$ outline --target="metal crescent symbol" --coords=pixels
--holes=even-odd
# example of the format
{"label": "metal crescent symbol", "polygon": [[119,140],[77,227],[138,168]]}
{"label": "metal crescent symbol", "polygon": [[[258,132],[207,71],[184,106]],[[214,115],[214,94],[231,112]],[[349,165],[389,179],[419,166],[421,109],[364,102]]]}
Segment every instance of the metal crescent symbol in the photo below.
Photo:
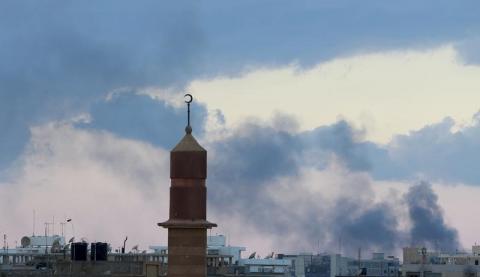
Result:
{"label": "metal crescent symbol", "polygon": [[193,96],[190,94],[186,94],[184,95],[185,99],[185,103],[189,103],[188,104],[192,102],[193,100]]}

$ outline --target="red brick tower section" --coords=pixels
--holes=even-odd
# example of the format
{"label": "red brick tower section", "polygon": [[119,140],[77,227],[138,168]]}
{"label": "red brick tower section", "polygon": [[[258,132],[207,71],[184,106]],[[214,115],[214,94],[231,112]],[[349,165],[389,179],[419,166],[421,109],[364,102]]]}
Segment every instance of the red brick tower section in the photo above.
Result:
{"label": "red brick tower section", "polygon": [[207,151],[201,146],[198,143],[192,135],[190,124],[186,129],[186,134],[171,152],[170,159],[170,175],[171,179],[170,198],[169,220],[158,225],[168,229],[168,277],[182,276],[183,277],[206,277],[207,229],[218,226],[206,220],[206,207],[207,191],[205,182],[207,175]]}

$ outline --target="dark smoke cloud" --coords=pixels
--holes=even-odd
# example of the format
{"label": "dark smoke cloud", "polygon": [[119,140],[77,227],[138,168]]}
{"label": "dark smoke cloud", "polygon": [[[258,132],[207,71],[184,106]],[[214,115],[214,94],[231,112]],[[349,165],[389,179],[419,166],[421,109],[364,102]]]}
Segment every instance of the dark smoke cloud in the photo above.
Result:
{"label": "dark smoke cloud", "polygon": [[[342,120],[334,124],[327,126],[318,127],[312,131],[301,133],[300,138],[305,146],[303,151],[312,153],[312,151],[318,155],[324,154],[335,153],[340,159],[349,169],[354,170],[366,171],[371,168],[367,153],[367,144],[361,141],[362,133],[353,129],[346,121]],[[324,163],[324,161],[319,160],[318,157],[314,157],[314,162]]]}
{"label": "dark smoke cloud", "polygon": [[408,209],[412,225],[410,237],[412,245],[420,245],[429,247],[435,249],[446,251],[453,251],[459,248],[458,235],[456,230],[446,225],[443,218],[443,214],[438,202],[438,197],[432,190],[431,185],[425,182],[422,182],[417,185],[410,188],[409,192],[405,195],[405,199],[408,205]]}
{"label": "dark smoke cloud", "polygon": [[[312,241],[317,241],[326,250],[335,251],[341,242],[344,253],[355,254],[359,247],[365,250],[395,252],[402,247],[410,245],[424,245],[450,251],[459,247],[457,232],[452,228],[446,225],[435,194],[425,182],[412,186],[407,194],[402,197],[381,201],[376,204],[373,200],[375,196],[370,179],[366,177],[371,165],[366,155],[372,145],[358,141],[359,134],[343,120],[338,123],[309,132],[294,134],[264,126],[248,124],[233,132],[232,136],[224,140],[214,142],[207,147],[210,151],[209,202],[215,213],[226,216],[241,213],[241,221],[256,228],[262,232],[278,239],[289,238],[290,244],[283,242],[279,244],[291,249],[300,250],[308,248]],[[336,199],[333,206],[329,205],[321,191],[313,193],[299,184],[304,168],[315,168],[320,171],[327,170],[333,161],[340,164],[354,177],[345,177],[340,188],[343,192],[343,196]],[[405,230],[405,226],[400,226],[401,214],[397,211],[403,208],[409,211],[408,217],[412,225],[411,230]],[[282,191],[285,202],[272,197],[272,192]],[[312,185],[322,187],[321,180],[311,179]],[[292,197],[299,197],[294,201],[286,201]]]}
{"label": "dark smoke cloud", "polygon": [[[381,203],[373,206],[362,212],[354,216],[354,211],[364,209],[359,205],[347,205],[348,209],[343,209],[342,213],[334,214],[335,222],[333,222],[332,230],[338,230],[335,233],[339,234],[337,239],[342,240],[346,244],[345,248],[347,252],[354,253],[356,248],[360,248],[372,250],[380,250],[392,252],[396,250],[395,248],[402,244],[403,234],[398,228],[398,216],[394,211],[391,206],[385,203]],[[349,202],[355,201],[355,199],[343,199],[336,204],[342,206]]]}
{"label": "dark smoke cloud", "polygon": [[[264,127],[253,124],[246,124],[236,131],[228,138],[224,141],[214,144],[212,150],[217,153],[215,160],[211,160],[213,164],[222,165],[222,170],[213,170],[213,176],[220,181],[237,180],[243,180],[247,183],[253,181],[265,181],[275,176],[290,175],[295,174],[298,168],[296,156],[301,152],[301,143],[296,136],[284,131],[278,131],[271,127]],[[237,160],[233,157],[239,157]]]}
{"label": "dark smoke cloud", "polygon": [[[326,166],[332,155],[337,156],[342,163],[348,168],[355,171],[366,171],[370,166],[366,154],[366,146],[359,139],[360,133],[352,128],[347,122],[342,120],[331,125],[320,127],[312,131],[297,133],[292,133],[273,127],[250,123],[245,124],[233,131],[232,135],[220,142],[212,145],[212,151],[218,153],[212,163],[222,165],[222,171],[213,171],[213,176],[221,181],[234,179],[248,181],[252,180],[263,181],[277,177],[295,174],[301,166],[307,165],[322,168]],[[291,118],[282,118],[288,122],[295,121]],[[231,159],[238,156],[238,159]]]}
{"label": "dark smoke cloud", "polygon": [[[209,149],[212,153],[210,161],[210,177],[213,181],[212,183],[213,189],[222,192],[211,196],[214,202],[229,204],[227,199],[241,197],[256,202],[264,201],[261,192],[262,188],[261,184],[286,176],[295,176],[303,166],[313,166],[325,169],[333,155],[348,168],[355,171],[365,167],[368,163],[362,159],[359,154],[361,151],[355,142],[355,132],[345,121],[340,121],[332,125],[319,128],[311,132],[297,133],[292,133],[269,126],[264,126],[250,122],[238,128],[227,138],[209,145]],[[252,204],[244,207],[252,212],[265,211]],[[290,123],[292,118],[282,117]],[[225,186],[220,184],[239,184],[237,185]],[[274,120],[278,125],[278,120]]]}

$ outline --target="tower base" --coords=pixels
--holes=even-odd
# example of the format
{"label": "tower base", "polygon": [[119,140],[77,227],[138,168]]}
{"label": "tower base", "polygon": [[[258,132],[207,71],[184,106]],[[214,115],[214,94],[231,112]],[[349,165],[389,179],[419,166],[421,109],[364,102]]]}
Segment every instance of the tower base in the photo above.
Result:
{"label": "tower base", "polygon": [[205,220],[180,220],[170,220],[157,224],[162,227],[168,228],[168,266],[167,277],[207,277],[207,229],[218,226],[214,223],[212,223]]}
{"label": "tower base", "polygon": [[189,276],[194,277],[206,277],[206,249],[207,245],[206,232],[205,228],[186,229],[184,228],[176,229],[178,228],[169,228],[168,233],[168,277],[185,277]]}

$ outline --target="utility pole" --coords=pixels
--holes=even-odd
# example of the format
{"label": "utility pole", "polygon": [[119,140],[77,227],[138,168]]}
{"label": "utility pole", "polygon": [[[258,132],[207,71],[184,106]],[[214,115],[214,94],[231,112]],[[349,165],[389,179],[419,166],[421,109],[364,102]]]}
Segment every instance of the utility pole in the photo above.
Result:
{"label": "utility pole", "polygon": [[61,227],[61,234],[63,238],[64,236],[64,232],[65,224],[67,223],[63,222],[62,222],[60,223]]}
{"label": "utility pole", "polygon": [[49,223],[47,222],[45,222],[45,252],[46,256],[48,252],[47,253],[48,245],[48,236],[47,238],[48,231],[48,227]]}
{"label": "utility pole", "polygon": [[358,251],[358,275],[359,277],[362,273],[361,262],[361,248],[359,248]]}
{"label": "utility pole", "polygon": [[35,237],[35,225],[36,221],[35,223],[36,217],[36,212],[34,208],[33,213],[33,237]]}

